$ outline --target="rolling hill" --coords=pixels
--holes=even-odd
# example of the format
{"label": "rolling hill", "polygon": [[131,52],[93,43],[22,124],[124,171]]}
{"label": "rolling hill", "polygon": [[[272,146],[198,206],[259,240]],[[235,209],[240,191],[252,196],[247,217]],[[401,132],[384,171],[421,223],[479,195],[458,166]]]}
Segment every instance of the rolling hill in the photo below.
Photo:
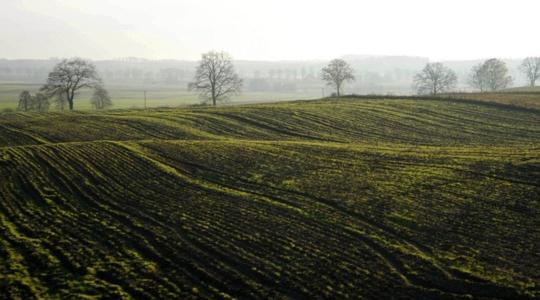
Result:
{"label": "rolling hill", "polygon": [[170,298],[413,299],[534,299],[540,297],[540,113],[536,110],[480,102],[451,100],[349,99],[322,100],[212,108],[121,110],[98,113],[21,113],[0,115],[0,295],[7,299],[58,298]]}
{"label": "rolling hill", "polygon": [[481,92],[459,93],[450,93],[443,96],[452,99],[466,99],[508,105],[530,109],[534,109],[540,112],[540,93],[534,88],[514,88],[492,92]]}

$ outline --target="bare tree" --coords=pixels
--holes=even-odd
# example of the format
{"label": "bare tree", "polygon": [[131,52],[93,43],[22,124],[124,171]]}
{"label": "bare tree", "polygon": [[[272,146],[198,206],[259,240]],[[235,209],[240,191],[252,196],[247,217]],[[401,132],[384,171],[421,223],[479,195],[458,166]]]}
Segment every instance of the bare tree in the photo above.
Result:
{"label": "bare tree", "polygon": [[27,111],[31,110],[32,102],[31,104],[32,98],[32,96],[30,92],[26,90],[25,90],[21,92],[19,98],[18,109],[22,111]]}
{"label": "bare tree", "polygon": [[73,102],[78,90],[85,88],[91,88],[101,83],[101,81],[96,71],[95,66],[90,62],[77,58],[68,60],[64,59],[54,67],[53,71],[49,73],[47,82],[41,90],[50,97],[59,93],[64,93],[70,110],[73,110],[74,103]]}
{"label": "bare tree", "polygon": [[525,58],[520,67],[520,69],[527,77],[529,81],[529,86],[531,87],[535,87],[536,80],[540,78],[540,57],[529,57]]}
{"label": "bare tree", "polygon": [[502,61],[494,58],[488,60],[481,64],[473,67],[469,79],[469,83],[472,87],[480,89],[481,92],[488,91],[494,91],[498,90],[503,89],[511,85],[513,81],[512,77],[508,75],[508,70],[505,63]]}
{"label": "bare tree", "polygon": [[36,111],[41,112],[48,111],[49,107],[49,103],[48,98],[45,94],[41,93],[37,93],[36,95],[32,95],[30,92],[26,90],[20,93],[18,109],[24,111]]}
{"label": "bare tree", "polygon": [[322,69],[322,79],[327,82],[327,85],[336,87],[337,96],[340,97],[342,87],[345,82],[349,82],[355,80],[352,69],[347,62],[341,59],[334,59],[327,66]]}
{"label": "bare tree", "polygon": [[61,111],[64,111],[68,104],[67,95],[68,94],[60,90],[58,90],[55,94],[50,97],[53,98],[53,102],[54,102],[57,109]]}
{"label": "bare tree", "polygon": [[472,87],[480,90],[480,92],[484,92],[488,90],[486,77],[482,70],[482,64],[478,64],[480,65],[473,66],[470,73],[468,81],[469,85]]}
{"label": "bare tree", "polygon": [[42,93],[38,93],[32,97],[32,110],[40,112],[45,112],[49,110],[49,103],[48,96]]}
{"label": "bare tree", "polygon": [[206,101],[211,101],[215,107],[216,103],[228,99],[230,95],[232,95],[240,93],[242,86],[242,81],[235,72],[231,56],[224,52],[209,51],[211,52],[203,54],[198,66],[194,77],[194,81],[188,84],[188,89],[191,90],[198,91],[201,97]]}
{"label": "bare tree", "polygon": [[414,84],[417,90],[418,94],[424,94],[435,95],[446,92],[456,87],[457,80],[457,76],[454,71],[440,63],[428,63],[421,72],[417,74],[414,78]]}
{"label": "bare tree", "polygon": [[112,101],[110,96],[109,95],[107,90],[101,85],[97,85],[94,89],[93,95],[90,101],[92,106],[96,109],[100,110],[112,106]]}

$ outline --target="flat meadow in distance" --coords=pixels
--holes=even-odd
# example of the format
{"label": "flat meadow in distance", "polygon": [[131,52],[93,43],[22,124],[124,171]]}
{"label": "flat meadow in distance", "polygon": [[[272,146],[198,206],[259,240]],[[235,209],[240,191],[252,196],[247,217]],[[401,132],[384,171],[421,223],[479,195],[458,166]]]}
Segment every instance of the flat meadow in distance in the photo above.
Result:
{"label": "flat meadow in distance", "polygon": [[[186,89],[187,83],[171,84],[148,84],[111,84],[106,86],[111,96],[113,103],[113,109],[123,109],[144,108],[144,91],[147,90],[147,106],[155,108],[158,107],[175,107],[195,104],[200,103],[200,98]],[[316,93],[256,92],[245,92],[240,95],[232,97],[231,102],[248,102],[294,100],[303,99],[309,99],[320,97],[320,92],[318,89]],[[0,82],[0,112],[5,109],[16,110],[20,92],[26,90],[35,93],[41,88],[42,84]],[[75,106],[76,110],[92,110],[90,99],[92,95],[92,90],[81,90],[80,94],[77,98]],[[54,104],[51,103],[51,111],[54,111]]]}

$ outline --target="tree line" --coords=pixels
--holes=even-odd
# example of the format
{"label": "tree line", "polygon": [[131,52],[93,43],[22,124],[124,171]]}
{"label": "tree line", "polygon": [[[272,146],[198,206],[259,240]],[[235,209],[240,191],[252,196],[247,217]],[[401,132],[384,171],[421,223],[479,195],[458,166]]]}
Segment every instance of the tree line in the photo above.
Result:
{"label": "tree line", "polygon": [[[210,102],[214,107],[219,102],[225,101],[232,95],[240,93],[243,83],[234,69],[231,56],[224,52],[211,51],[202,55],[202,58],[197,66],[194,81],[188,84],[188,89],[199,93],[204,102]],[[341,96],[342,86],[346,83],[354,80],[353,69],[343,59],[333,59],[329,65],[322,69],[321,77],[325,81],[336,88],[337,97]]]}
{"label": "tree line", "polygon": [[[469,75],[468,84],[473,88],[485,92],[501,90],[511,86],[513,82],[513,78],[508,75],[508,69],[505,63],[501,60],[494,58],[485,61],[473,67]],[[457,76],[454,71],[440,63],[428,63],[421,72],[414,77],[414,84],[418,94],[436,95],[441,93],[450,92],[456,87],[457,81]],[[540,57],[526,57],[523,61],[519,69],[527,77],[530,87],[535,87],[537,81],[540,77]]]}
{"label": "tree line", "polygon": [[[73,110],[75,97],[80,89],[87,88],[93,88],[91,104],[94,109],[104,109],[112,105],[112,101],[99,76],[94,65],[90,62],[79,58],[61,60],[49,74],[45,84],[36,95],[32,95],[27,90],[20,93],[18,109],[22,111],[48,111],[51,99],[59,110],[67,109]],[[188,84],[188,90],[197,92],[204,103],[210,103],[214,106],[241,92],[243,81],[235,71],[231,56],[226,52],[211,51],[201,55],[201,59],[198,63],[193,81]],[[455,72],[441,63],[437,62],[428,64],[413,78],[414,86],[418,94],[425,95],[435,95],[450,92],[456,87],[458,78]],[[483,92],[500,90],[509,87],[513,81],[504,62],[496,58],[492,58],[472,68],[468,80],[470,86]],[[336,90],[334,96],[341,96],[344,84],[355,80],[354,71],[350,65],[343,59],[334,59],[325,67],[321,71],[321,79]],[[540,57],[528,57],[521,63],[520,70],[527,76],[530,86],[534,87],[540,75]]]}
{"label": "tree line", "polygon": [[[473,67],[468,78],[468,84],[473,88],[484,92],[495,91],[506,88],[512,85],[513,81],[512,77],[508,75],[508,69],[503,61],[495,58],[491,58]],[[423,95],[437,95],[443,93],[450,92],[456,87],[458,78],[455,72],[441,63],[429,63],[413,78],[414,86],[418,94]],[[323,68],[322,73],[322,78],[329,85],[334,87],[336,91],[335,95],[339,97],[342,91],[342,87],[344,83],[354,80],[353,70],[343,59],[336,59],[331,61],[327,67]],[[540,57],[526,57],[520,66],[520,71],[524,73],[528,80],[530,87],[535,87],[537,81],[540,77]]]}

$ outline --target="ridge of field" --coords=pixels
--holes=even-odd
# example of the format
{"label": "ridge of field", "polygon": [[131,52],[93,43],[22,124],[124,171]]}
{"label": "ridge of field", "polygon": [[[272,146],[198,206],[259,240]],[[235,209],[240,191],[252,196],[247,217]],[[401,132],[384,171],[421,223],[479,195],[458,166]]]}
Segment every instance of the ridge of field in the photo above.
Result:
{"label": "ridge of field", "polygon": [[540,112],[506,106],[445,100],[398,100],[394,99],[362,100],[353,99],[345,100],[326,99],[328,100],[262,104],[217,108],[136,110],[128,111],[122,110],[103,113],[78,112],[72,113],[51,113],[43,114],[29,113],[7,114],[0,119],[0,146],[24,145],[33,144],[101,140],[185,139],[190,140],[227,139],[294,140],[310,140],[340,142],[390,142],[420,145],[452,145],[527,143],[540,140]]}
{"label": "ridge of field", "polygon": [[66,298],[153,299],[191,298],[288,299],[540,299],[540,188],[540,116],[537,111],[504,106],[461,101],[415,100],[326,100],[216,108],[111,111],[104,113],[20,113],[1,117],[0,125],[0,294],[9,299],[62,299]]}
{"label": "ridge of field", "polygon": [[523,107],[540,111],[540,90],[533,88],[514,88],[506,90],[493,92],[452,93],[447,95],[450,98],[467,99],[483,101],[511,105],[517,107]]}
{"label": "ridge of field", "polygon": [[502,91],[512,93],[517,92],[536,93],[540,93],[540,86],[536,86],[532,87],[528,86],[520,86],[522,87],[517,87],[507,88]]}

